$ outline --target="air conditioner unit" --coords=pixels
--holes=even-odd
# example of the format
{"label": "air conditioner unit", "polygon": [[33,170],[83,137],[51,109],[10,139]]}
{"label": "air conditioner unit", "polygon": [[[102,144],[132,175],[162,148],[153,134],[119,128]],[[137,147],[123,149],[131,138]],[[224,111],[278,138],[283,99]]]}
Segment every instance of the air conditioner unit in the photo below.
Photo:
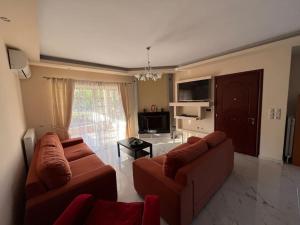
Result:
{"label": "air conditioner unit", "polygon": [[15,71],[15,72],[19,77],[21,79],[27,79],[31,77],[31,73],[29,65],[27,56],[26,55],[23,51],[16,49],[8,48],[7,51],[8,51],[8,55],[10,67],[11,70]]}

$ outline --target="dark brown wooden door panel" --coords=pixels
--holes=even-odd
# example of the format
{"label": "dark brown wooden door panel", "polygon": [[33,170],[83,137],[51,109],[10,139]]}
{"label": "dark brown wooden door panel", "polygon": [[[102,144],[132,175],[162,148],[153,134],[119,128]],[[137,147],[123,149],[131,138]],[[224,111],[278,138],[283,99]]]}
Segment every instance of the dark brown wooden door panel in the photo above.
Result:
{"label": "dark brown wooden door panel", "polygon": [[259,152],[259,145],[261,110],[261,100],[262,86],[263,70],[254,70],[256,71],[251,71],[227,75],[215,77],[215,130],[225,131],[228,137],[232,138],[235,149],[238,152],[254,156],[257,156]]}

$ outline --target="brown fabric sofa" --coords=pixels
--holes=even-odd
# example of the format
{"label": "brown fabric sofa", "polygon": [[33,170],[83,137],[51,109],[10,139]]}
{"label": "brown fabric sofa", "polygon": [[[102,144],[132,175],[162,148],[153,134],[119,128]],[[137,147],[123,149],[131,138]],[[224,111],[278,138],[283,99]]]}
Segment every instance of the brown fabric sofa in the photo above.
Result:
{"label": "brown fabric sofa", "polygon": [[27,178],[25,188],[26,194],[25,225],[51,225],[55,220],[78,194],[91,194],[101,199],[116,201],[117,197],[116,172],[112,167],[103,163],[83,141],[82,138],[69,139],[61,142],[56,134],[52,133],[47,133],[37,142]]}
{"label": "brown fabric sofa", "polygon": [[[190,224],[213,195],[221,186],[227,177],[230,175],[233,168],[234,150],[231,140],[226,138],[224,133],[218,131],[209,135],[202,139],[195,137],[189,138],[187,143],[181,145],[172,150],[167,154],[152,158],[142,158],[133,162],[133,170],[134,186],[136,190],[140,195],[144,196],[148,194],[154,194],[160,196],[161,210],[161,215],[169,225],[185,225]],[[173,178],[170,169],[175,169],[176,172]],[[194,151],[198,147],[199,152]]]}

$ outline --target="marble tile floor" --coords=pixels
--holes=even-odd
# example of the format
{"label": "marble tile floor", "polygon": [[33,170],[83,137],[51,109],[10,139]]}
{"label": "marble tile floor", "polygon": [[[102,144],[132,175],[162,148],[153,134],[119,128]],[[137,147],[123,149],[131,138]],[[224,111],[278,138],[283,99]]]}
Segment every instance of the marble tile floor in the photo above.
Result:
{"label": "marble tile floor", "polygon": [[[232,174],[226,181],[219,191],[215,194],[206,206],[194,220],[192,225],[291,225],[300,225],[299,193],[300,183],[300,167],[278,163],[271,161],[263,160],[249,156],[235,153],[234,169]],[[133,158],[122,152],[120,158],[118,158],[116,144],[100,150],[96,151],[103,161],[111,165],[116,169],[117,175],[118,191],[119,201],[129,202],[142,200],[135,191],[133,186],[132,169]],[[165,138],[144,139],[152,143],[154,156],[164,154],[181,143],[179,139],[174,144],[172,139]],[[161,225],[167,225],[165,221],[161,220]]]}

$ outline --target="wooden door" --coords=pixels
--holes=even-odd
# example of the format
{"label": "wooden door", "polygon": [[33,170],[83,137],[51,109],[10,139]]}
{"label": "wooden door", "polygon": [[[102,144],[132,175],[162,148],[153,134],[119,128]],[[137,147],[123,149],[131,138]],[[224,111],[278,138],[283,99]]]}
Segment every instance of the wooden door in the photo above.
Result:
{"label": "wooden door", "polygon": [[216,77],[215,82],[215,130],[220,130],[225,132],[229,138],[231,138],[235,147],[235,151],[238,152],[254,156],[258,156],[259,152],[260,125],[261,115],[262,86],[263,74],[263,70],[257,70],[253,71],[250,71]]}
{"label": "wooden door", "polygon": [[293,150],[292,159],[292,163],[295,165],[300,166],[300,96],[298,96],[297,106],[296,117],[295,125],[294,136]]}

